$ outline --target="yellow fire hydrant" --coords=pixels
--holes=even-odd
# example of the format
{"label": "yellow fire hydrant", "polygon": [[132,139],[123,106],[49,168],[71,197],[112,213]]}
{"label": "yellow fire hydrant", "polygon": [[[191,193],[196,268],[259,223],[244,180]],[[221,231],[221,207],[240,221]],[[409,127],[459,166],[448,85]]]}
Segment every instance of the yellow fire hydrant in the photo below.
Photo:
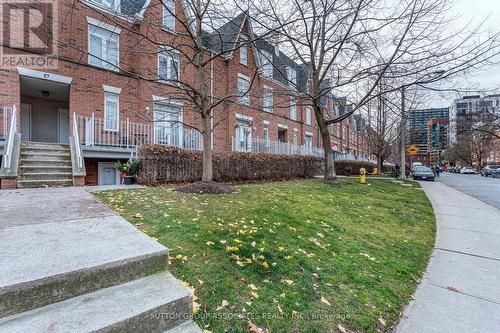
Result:
{"label": "yellow fire hydrant", "polygon": [[360,171],[359,182],[361,184],[366,184],[366,169],[364,168],[360,168],[360,169],[359,173]]}

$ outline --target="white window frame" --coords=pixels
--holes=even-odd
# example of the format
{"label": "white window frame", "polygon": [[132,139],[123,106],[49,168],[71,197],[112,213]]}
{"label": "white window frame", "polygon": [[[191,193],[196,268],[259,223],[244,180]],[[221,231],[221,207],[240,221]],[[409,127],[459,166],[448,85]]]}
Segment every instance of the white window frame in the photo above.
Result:
{"label": "white window frame", "polygon": [[262,50],[260,52],[261,72],[264,77],[270,79],[272,79],[273,75],[272,57],[272,53]]}
{"label": "white window frame", "polygon": [[267,86],[264,86],[263,89],[263,111],[265,112],[272,113],[273,111],[273,93],[271,88]]}
{"label": "white window frame", "polygon": [[304,145],[306,149],[306,151],[311,152],[312,152],[313,144],[313,137],[312,133],[308,132],[306,132],[304,138]]}
{"label": "white window frame", "polygon": [[305,109],[305,124],[310,125],[312,125],[312,108],[310,106],[306,106]]}
{"label": "white window frame", "polygon": [[[252,152],[252,133],[253,129],[251,123],[251,117],[238,117],[236,118],[235,139],[235,150],[242,152]],[[245,139],[246,143],[243,149],[240,144],[241,142],[241,138]],[[248,129],[248,135],[242,136],[245,132],[242,132],[245,128]]]}
{"label": "white window frame", "polygon": [[[184,110],[182,104],[183,103],[176,103],[169,99],[153,96],[154,103],[153,104],[153,120],[155,116],[155,112],[165,113],[163,114],[174,113],[165,110],[157,109],[155,105],[159,105],[168,106],[179,108],[179,114],[178,135],[179,141],[177,147],[183,147],[184,136],[183,123],[183,114]],[[156,121],[154,121],[153,131],[154,135],[154,143],[160,143],[157,136]],[[174,129],[169,122],[165,121],[163,122],[170,124],[172,130]],[[169,145],[172,145],[172,142],[168,142]]]}
{"label": "white window frame", "polygon": [[264,119],[263,124],[263,137],[265,148],[269,148],[270,144],[270,136],[269,121],[265,121]]}
{"label": "white window frame", "polygon": [[[110,89],[108,90],[107,91],[105,87],[104,96],[104,122],[103,127],[104,131],[113,132],[118,132],[120,127],[120,100],[119,102],[120,93],[115,90]],[[107,102],[109,99],[113,99],[113,101],[116,101],[116,128],[108,128],[108,115]],[[116,88],[114,89],[118,89],[120,88]],[[113,88],[115,87],[110,87]]]}
{"label": "white window frame", "polygon": [[[162,14],[163,12],[162,20],[162,24],[163,28],[164,28],[171,31],[175,31],[176,23],[176,4],[175,0],[162,0]],[[166,16],[170,17],[171,16],[173,20],[173,26],[167,26],[165,23],[165,19],[168,17]],[[170,12],[168,11],[166,7],[167,7],[172,11]]]}
{"label": "white window frame", "polygon": [[[88,25],[88,63],[93,66],[115,71],[119,71],[120,59],[120,33],[121,29],[114,27],[110,25],[101,23],[94,19],[87,17]],[[105,54],[107,53],[106,42],[112,40],[108,36],[100,33],[99,29],[107,30],[108,32],[117,36],[117,40],[116,42],[117,46],[116,55],[116,65],[109,64],[106,60]],[[91,36],[98,36],[101,40],[101,49],[102,55],[100,59],[98,57],[91,54]],[[92,57],[98,59],[102,64],[91,63]]]}
{"label": "white window frame", "polygon": [[112,0],[114,4],[112,6],[109,2],[111,1],[103,0],[85,0],[85,2],[89,2],[88,3],[102,8],[108,10],[110,10],[116,14],[120,14],[121,2],[120,0]]}
{"label": "white window frame", "polygon": [[286,68],[287,74],[288,84],[290,88],[295,89],[296,89],[297,85],[297,72],[294,68],[290,67],[288,67]]}
{"label": "white window frame", "polygon": [[[240,73],[238,73],[237,83],[238,103],[245,106],[249,106],[250,104],[250,97],[249,93],[250,85],[250,78],[247,76]],[[240,82],[244,82],[246,83],[246,87],[245,88],[240,90]],[[244,91],[246,93],[243,95]]]}
{"label": "white window frame", "polygon": [[[179,85],[180,77],[180,52],[177,50],[168,48],[170,49],[161,50],[158,54],[157,61],[157,71],[160,82],[168,83],[176,85]],[[167,79],[161,77],[160,68],[160,60],[163,56],[163,58],[168,58],[169,60],[167,63]],[[171,77],[172,66],[171,66],[173,58],[177,65],[177,80],[168,79]],[[176,55],[178,59],[174,59],[174,55]]]}
{"label": "white window frame", "polygon": [[240,48],[239,52],[240,58],[240,64],[246,66],[248,66],[248,48],[247,44],[242,45],[242,43],[246,43],[247,39],[245,35],[244,37],[243,34],[240,38]]}
{"label": "white window frame", "polygon": [[290,98],[290,119],[295,120],[296,122],[297,118],[297,104],[295,98],[291,97]]}

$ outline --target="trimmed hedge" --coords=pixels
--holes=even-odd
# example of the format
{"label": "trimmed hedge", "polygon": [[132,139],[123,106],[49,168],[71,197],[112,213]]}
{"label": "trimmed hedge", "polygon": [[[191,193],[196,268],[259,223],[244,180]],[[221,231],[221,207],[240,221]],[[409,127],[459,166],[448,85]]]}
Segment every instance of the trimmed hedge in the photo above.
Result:
{"label": "trimmed hedge", "polygon": [[[271,180],[284,180],[298,178],[310,178],[322,173],[323,167],[323,159],[315,156],[296,156],[268,154],[244,153],[240,152],[213,153],[213,163],[214,181],[248,181]],[[188,151],[178,148],[159,145],[143,145],[138,148],[142,166],[138,176],[138,181],[149,185],[159,182],[188,182],[201,180],[202,172],[202,152],[194,151]]]}
{"label": "trimmed hedge", "polygon": [[359,170],[364,167],[368,173],[372,173],[373,172],[373,168],[376,167],[374,164],[368,162],[356,161],[337,161],[335,162],[336,174],[338,175],[342,175],[346,176],[353,175],[359,175]]}

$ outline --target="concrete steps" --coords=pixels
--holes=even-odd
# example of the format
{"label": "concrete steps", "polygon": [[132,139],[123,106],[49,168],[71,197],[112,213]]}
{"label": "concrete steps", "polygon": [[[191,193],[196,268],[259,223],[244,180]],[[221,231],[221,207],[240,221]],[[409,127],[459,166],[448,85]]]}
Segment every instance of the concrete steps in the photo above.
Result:
{"label": "concrete steps", "polygon": [[[147,332],[161,332],[177,326],[185,322],[191,318],[192,310],[191,295],[170,273],[164,272],[86,294],[0,320],[0,332],[52,332],[116,332],[126,333]],[[184,329],[178,332],[186,332]]]}
{"label": "concrete steps", "polygon": [[72,176],[71,159],[70,149],[68,145],[59,144],[28,142],[23,142],[21,146],[19,170],[17,184],[19,188],[49,187],[54,186],[58,187],[63,186],[72,186],[73,182]]}
{"label": "concrete steps", "polygon": [[[142,233],[122,218],[113,214],[106,216],[58,221],[42,221],[38,223],[14,225],[0,230],[0,242],[2,249],[0,262],[0,333],[25,332],[141,332],[197,333],[202,332],[192,320],[192,294],[168,272],[168,249]],[[53,200],[37,196],[33,203]],[[48,189],[42,191],[61,191],[64,189]]]}

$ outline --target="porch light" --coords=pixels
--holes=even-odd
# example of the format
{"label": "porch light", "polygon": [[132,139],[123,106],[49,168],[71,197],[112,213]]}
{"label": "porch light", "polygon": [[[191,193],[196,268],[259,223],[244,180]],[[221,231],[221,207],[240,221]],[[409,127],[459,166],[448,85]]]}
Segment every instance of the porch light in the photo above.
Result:
{"label": "porch light", "polygon": [[146,115],[149,115],[150,113],[150,107],[148,106],[146,106],[145,111]]}

